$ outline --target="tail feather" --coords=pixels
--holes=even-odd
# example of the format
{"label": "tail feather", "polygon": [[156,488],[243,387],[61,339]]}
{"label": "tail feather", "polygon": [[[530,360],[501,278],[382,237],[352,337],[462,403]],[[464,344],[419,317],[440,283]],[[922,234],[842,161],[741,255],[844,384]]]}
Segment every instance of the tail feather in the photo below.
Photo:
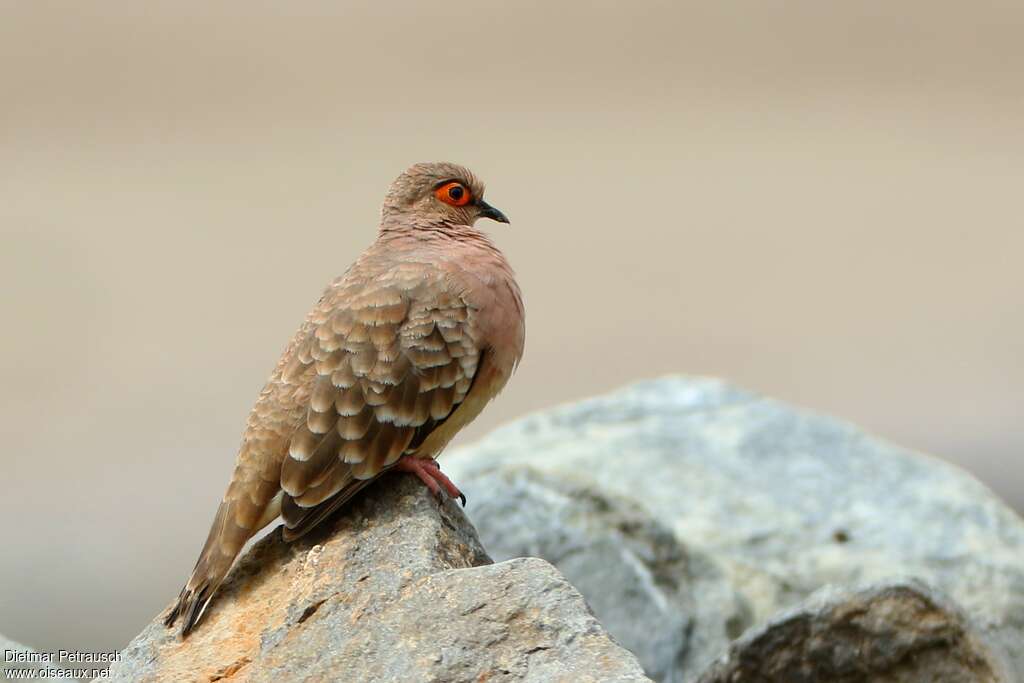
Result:
{"label": "tail feather", "polygon": [[239,552],[251,536],[260,528],[255,526],[256,520],[263,521],[266,515],[238,509],[240,500],[248,501],[247,497],[223,501],[219,507],[206,542],[189,579],[164,621],[165,626],[170,627],[182,617],[181,637],[186,637],[200,621],[214,595],[226,576]]}
{"label": "tail feather", "polygon": [[215,588],[211,590],[210,585],[206,584],[197,591],[186,586],[182,591],[176,604],[164,621],[164,626],[172,627],[179,616],[184,617],[181,629],[181,637],[185,638],[193,630],[209,603]]}

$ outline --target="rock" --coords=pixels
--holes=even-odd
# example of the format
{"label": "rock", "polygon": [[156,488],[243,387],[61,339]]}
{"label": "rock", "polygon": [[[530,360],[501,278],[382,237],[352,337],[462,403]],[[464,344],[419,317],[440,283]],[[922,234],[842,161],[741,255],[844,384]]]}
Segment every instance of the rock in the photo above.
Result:
{"label": "rock", "polygon": [[585,597],[599,620],[621,644],[636,655],[647,674],[658,681],[681,681],[699,672],[687,666],[687,659],[706,660],[718,654],[723,641],[739,634],[749,623],[750,613],[732,590],[721,590],[725,579],[706,558],[689,554],[669,530],[632,502],[602,493],[596,489],[540,473],[536,469],[509,467],[474,478],[472,486],[488,492],[469,501],[474,522],[486,532],[485,545],[496,560],[533,555],[553,563]]}
{"label": "rock", "polygon": [[974,633],[962,614],[922,583],[904,582],[879,585],[857,590],[827,588],[814,594],[808,601],[744,635],[729,648],[729,653],[700,678],[698,683],[732,683],[740,681],[792,683],[806,683],[840,681],[844,683],[909,683],[929,681],[948,683],[995,683],[1012,681],[1004,667]]}
{"label": "rock", "polygon": [[[21,678],[35,680],[75,680],[76,672],[66,668],[60,658],[59,653],[41,653],[28,647],[11,640],[0,634],[0,680],[4,680]],[[81,666],[77,667],[84,671],[87,667]],[[88,670],[92,670],[91,664]]]}
{"label": "rock", "polygon": [[278,681],[471,681],[494,680],[559,681],[646,681],[636,658],[611,640],[573,587],[550,564],[535,558],[491,564],[471,525],[453,502],[439,506],[420,483],[407,476],[386,477],[326,526],[294,544],[282,543],[279,529],[255,545],[234,570],[198,628],[183,642],[156,619],[122,652],[123,658],[111,671],[115,681],[189,680]]}
{"label": "rock", "polygon": [[[848,424],[745,392],[716,380],[669,377],[632,386],[614,393],[528,416],[442,458],[442,466],[469,496],[469,509],[485,544],[503,556],[532,548],[574,577],[615,638],[638,649],[648,673],[664,680],[688,680],[704,669],[749,624],[762,623],[828,584],[849,585],[917,577],[950,597],[977,627],[977,635],[1008,660],[1015,675],[1024,680],[1024,522],[977,480],[950,464],[885,443]],[[662,553],[683,555],[667,607],[678,615],[670,629],[689,619],[688,636],[675,641],[659,633],[659,644],[676,643],[673,647],[638,648],[629,629],[608,616],[617,609],[626,615],[636,606],[635,578],[622,573],[613,585],[584,586],[573,566],[603,566],[607,553],[599,543],[567,558],[552,548],[549,538],[616,538],[615,519],[626,511],[672,531],[671,541],[644,532],[640,545],[654,542]],[[530,515],[518,510],[514,492],[502,490],[525,466],[541,474],[548,490],[567,486],[612,503],[619,510],[611,514],[583,512],[574,521],[561,514]],[[489,508],[522,516],[522,520],[484,512]]]}
{"label": "rock", "polygon": [[[35,651],[9,639],[0,634],[0,652],[3,656],[0,660],[0,674],[5,674],[3,678],[7,678],[7,672],[13,672],[19,670],[36,670],[47,668],[48,664],[44,662],[20,662],[14,660],[22,653],[29,654]],[[20,674],[9,674],[12,676]]]}

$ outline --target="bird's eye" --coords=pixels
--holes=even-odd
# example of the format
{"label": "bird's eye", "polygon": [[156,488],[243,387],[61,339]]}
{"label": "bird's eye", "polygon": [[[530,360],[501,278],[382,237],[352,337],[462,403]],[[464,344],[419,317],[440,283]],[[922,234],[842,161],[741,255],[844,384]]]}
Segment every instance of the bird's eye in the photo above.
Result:
{"label": "bird's eye", "polygon": [[468,189],[458,182],[453,181],[444,184],[435,190],[435,196],[441,201],[453,206],[463,206],[469,203],[471,199],[471,194]]}

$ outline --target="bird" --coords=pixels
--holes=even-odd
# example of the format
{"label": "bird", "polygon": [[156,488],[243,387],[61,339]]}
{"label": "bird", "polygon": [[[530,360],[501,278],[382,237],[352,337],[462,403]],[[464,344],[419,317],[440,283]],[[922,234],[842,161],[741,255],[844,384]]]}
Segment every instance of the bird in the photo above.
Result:
{"label": "bird", "polygon": [[416,475],[436,497],[466,498],[435,462],[448,443],[502,390],[524,356],[525,314],[522,295],[510,264],[489,236],[474,225],[481,218],[509,224],[507,216],[484,200],[484,185],[470,170],[455,163],[415,163],[392,182],[383,202],[377,238],[341,276],[332,281],[285,348],[248,417],[231,478],[192,573],[163,622],[170,629],[180,617],[182,639],[196,627],[243,546],[256,533],[281,516],[284,541],[292,541],[304,535],[385,472],[402,471]]}

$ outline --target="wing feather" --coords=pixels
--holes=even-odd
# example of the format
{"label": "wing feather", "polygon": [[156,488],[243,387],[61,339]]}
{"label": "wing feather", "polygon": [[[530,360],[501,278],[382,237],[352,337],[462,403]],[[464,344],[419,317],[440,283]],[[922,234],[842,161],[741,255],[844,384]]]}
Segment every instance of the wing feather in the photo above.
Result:
{"label": "wing feather", "polygon": [[281,470],[282,507],[286,538],[299,537],[394,464],[405,452],[412,452],[466,399],[482,352],[473,339],[470,308],[460,299],[444,290],[443,282],[403,290],[401,281],[389,285],[369,284],[357,292],[338,292],[338,307],[312,328],[286,372],[298,375],[312,365],[316,372],[305,422],[296,430]]}

